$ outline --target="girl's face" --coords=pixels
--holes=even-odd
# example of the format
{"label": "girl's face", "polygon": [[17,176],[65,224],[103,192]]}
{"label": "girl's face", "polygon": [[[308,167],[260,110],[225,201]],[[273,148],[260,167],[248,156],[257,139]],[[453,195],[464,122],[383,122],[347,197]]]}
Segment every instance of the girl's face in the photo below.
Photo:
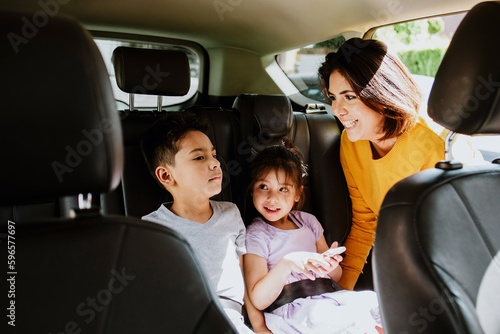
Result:
{"label": "girl's face", "polygon": [[296,185],[291,182],[292,178],[290,177],[287,178],[285,173],[282,169],[276,172],[276,170],[271,170],[266,175],[262,175],[253,186],[252,193],[254,206],[266,221],[272,225],[279,223],[285,223],[287,220],[289,212],[291,211],[295,203],[299,201],[300,199],[302,189],[297,189]]}
{"label": "girl's face", "polygon": [[368,140],[375,143],[379,141],[383,133],[382,129],[385,121],[385,116],[372,109],[363,103],[353,90],[348,82],[338,71],[334,71],[330,76],[329,81],[329,89],[328,93],[329,97],[332,101],[332,112],[343,124],[349,140],[353,142],[360,140]]}

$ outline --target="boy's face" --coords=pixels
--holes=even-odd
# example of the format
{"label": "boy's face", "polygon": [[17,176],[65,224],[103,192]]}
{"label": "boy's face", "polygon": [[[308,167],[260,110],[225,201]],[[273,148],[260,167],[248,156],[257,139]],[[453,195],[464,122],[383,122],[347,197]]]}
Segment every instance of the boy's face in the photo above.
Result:
{"label": "boy's face", "polygon": [[175,156],[175,166],[166,166],[174,183],[170,185],[174,187],[175,194],[179,196],[186,196],[192,200],[198,199],[205,200],[217,194],[221,191],[222,173],[219,162],[216,158],[216,152],[210,140],[204,133],[197,131],[190,131],[186,135],[179,143],[179,150]]}

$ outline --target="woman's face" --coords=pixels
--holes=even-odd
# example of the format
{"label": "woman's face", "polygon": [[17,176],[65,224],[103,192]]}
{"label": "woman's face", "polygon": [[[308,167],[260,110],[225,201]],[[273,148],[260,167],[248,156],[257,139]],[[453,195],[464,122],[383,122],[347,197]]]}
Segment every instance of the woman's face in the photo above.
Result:
{"label": "woman's face", "polygon": [[385,116],[372,109],[363,103],[353,90],[348,82],[338,71],[334,71],[330,76],[329,81],[329,89],[328,93],[329,97],[332,101],[332,112],[343,124],[349,140],[353,142],[360,140],[368,140],[372,142],[377,142],[383,134],[383,127],[385,120]]}

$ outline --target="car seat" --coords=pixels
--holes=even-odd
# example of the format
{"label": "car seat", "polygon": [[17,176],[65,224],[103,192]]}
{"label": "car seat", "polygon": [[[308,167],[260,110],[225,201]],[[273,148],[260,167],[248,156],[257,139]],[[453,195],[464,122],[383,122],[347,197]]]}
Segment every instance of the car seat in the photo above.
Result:
{"label": "car seat", "polygon": [[[189,89],[191,77],[188,58],[185,52],[177,50],[153,49],[125,47],[117,47],[113,52],[112,58],[118,86],[123,91],[130,94],[130,102],[129,109],[120,111],[125,147],[124,169],[119,192],[101,196],[101,202],[110,208],[123,207],[124,214],[130,216],[141,217],[157,209],[162,203],[172,201],[171,195],[162,187],[155,180],[148,170],[140,148],[140,140],[146,132],[169,112],[182,112],[189,111],[209,124],[207,134],[216,148],[218,157],[224,176],[221,192],[213,197],[213,200],[238,202],[235,198],[239,192],[236,174],[231,168],[238,160],[237,145],[240,141],[237,122],[231,110],[225,110],[219,107],[191,106],[182,111],[166,110],[161,105],[162,96],[177,96],[185,94]],[[133,96],[137,93],[157,96],[160,102],[156,109],[146,108],[134,111]],[[151,73],[161,73],[155,82]],[[107,205],[112,203],[118,203],[118,205]]]}
{"label": "car seat", "polygon": [[0,61],[1,71],[0,88],[4,92],[0,138],[2,156],[6,159],[2,165],[0,200],[1,206],[34,205],[65,196],[80,196],[80,207],[72,211],[72,218],[54,218],[44,217],[1,221],[0,249],[5,264],[2,288],[4,295],[4,317],[0,332],[5,333],[9,329],[19,333],[236,333],[203,275],[201,268],[187,242],[180,235],[162,226],[122,216],[103,216],[97,207],[92,207],[89,193],[108,192],[119,184],[123,165],[123,148],[120,124],[107,71],[100,54],[89,33],[75,19],[59,14],[42,22],[38,12],[13,12],[1,11],[0,16],[1,46]]}
{"label": "car seat", "polygon": [[[387,194],[380,210],[373,260],[375,288],[379,296],[385,333],[500,333],[500,327],[500,204],[500,160],[488,165],[466,166],[449,158],[438,163],[435,168],[420,172],[397,183]],[[469,134],[500,134],[500,112],[499,97],[500,66],[497,58],[500,53],[500,2],[485,2],[477,5],[469,11],[458,28],[439,68],[429,100],[429,114],[435,121],[454,133]],[[448,144],[446,157],[450,155],[450,148]]]}

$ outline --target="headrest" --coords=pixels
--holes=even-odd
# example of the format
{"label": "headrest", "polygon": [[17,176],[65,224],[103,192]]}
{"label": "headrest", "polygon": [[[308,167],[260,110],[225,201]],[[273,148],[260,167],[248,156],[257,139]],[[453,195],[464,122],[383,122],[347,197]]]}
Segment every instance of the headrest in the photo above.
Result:
{"label": "headrest", "polygon": [[145,49],[125,47],[118,47],[113,51],[112,61],[114,66],[117,84],[121,90],[128,93],[167,96],[182,96],[187,94],[189,90],[191,78],[189,64],[187,54],[181,51],[175,50]]}
{"label": "headrest", "polygon": [[491,134],[500,133],[500,26],[498,22],[500,15],[500,2],[485,2],[477,5],[470,10],[461,23],[454,35],[436,75],[434,84],[429,99],[428,109],[429,114],[436,122],[453,131],[464,134]]}
{"label": "headrest", "polygon": [[286,135],[290,130],[293,124],[293,113],[290,99],[284,95],[269,95],[247,94],[240,94],[235,100],[233,104],[233,108],[240,113],[240,121],[248,123],[245,126],[251,126],[248,122],[252,121],[256,128],[254,131],[267,138],[280,138]]}
{"label": "headrest", "polygon": [[90,34],[75,19],[59,14],[53,17],[45,17],[46,22],[41,26],[41,21],[31,22],[29,18],[38,17],[32,13],[0,12],[0,64],[2,100],[2,118],[0,136],[2,163],[0,204],[16,204],[81,193],[108,191],[118,185],[123,167],[123,156],[121,128],[107,71],[101,55]]}

